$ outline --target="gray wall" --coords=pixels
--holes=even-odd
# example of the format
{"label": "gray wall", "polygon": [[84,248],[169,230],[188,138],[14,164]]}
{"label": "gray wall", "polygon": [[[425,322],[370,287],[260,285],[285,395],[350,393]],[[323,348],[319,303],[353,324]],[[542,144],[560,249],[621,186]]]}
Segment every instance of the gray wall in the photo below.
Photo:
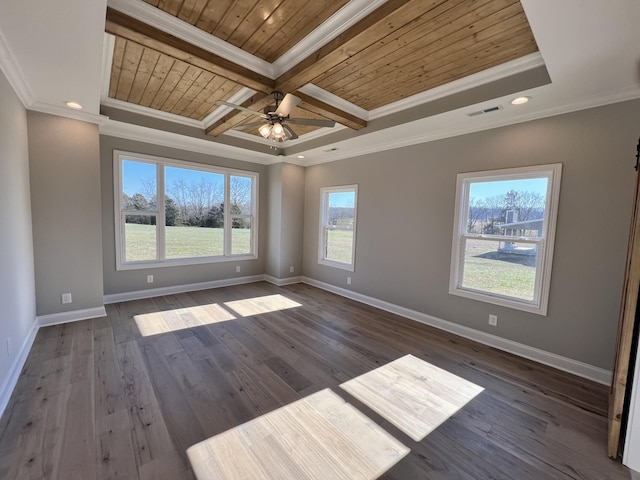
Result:
{"label": "gray wall", "polygon": [[[102,135],[100,141],[102,200],[102,227],[104,286],[105,295],[181,285],[262,274],[265,274],[266,240],[266,223],[262,216],[266,216],[267,200],[267,166],[225,158],[168,148],[150,144]],[[259,232],[258,259],[254,260],[235,261],[204,264],[117,271],[115,253],[113,154],[114,149],[157,156],[173,159],[255,172],[259,173],[259,201],[258,224]],[[147,274],[154,274],[154,283],[150,284],[146,282]],[[241,273],[236,273],[235,268],[238,264],[241,268]]]}
{"label": "gray wall", "polygon": [[283,164],[279,163],[268,166],[267,186],[268,190],[268,206],[262,210],[266,212],[267,234],[267,241],[265,265],[265,273],[277,279],[280,275],[280,267],[281,263],[280,252],[282,212],[282,173]]}
{"label": "gray wall", "polygon": [[[25,344],[29,332],[35,321],[35,288],[30,196],[27,121],[27,112],[0,70],[0,203],[3,207],[0,211],[0,384],[0,396],[4,391],[4,387],[21,348]],[[12,341],[12,353],[8,354],[6,346],[8,338]]]}
{"label": "gray wall", "polygon": [[[640,101],[632,101],[502,128],[311,167],[306,172],[303,275],[453,322],[606,369],[611,369],[624,271],[635,174],[633,170],[635,147],[640,129]],[[546,317],[450,295],[448,289],[455,195],[456,173],[558,162],[563,164],[561,191],[548,313]],[[319,199],[321,186],[358,184],[358,216],[355,273],[317,264]],[[491,312],[499,316],[498,327],[488,327],[488,316]],[[352,286],[346,284],[346,276],[352,276]]]}
{"label": "gray wall", "polygon": [[[269,170],[268,241],[268,257],[266,261],[266,273],[276,278],[281,279],[300,275],[302,270],[302,242],[304,215],[304,182],[305,168],[287,163],[270,165]],[[292,266],[294,271],[289,271]]]}
{"label": "gray wall", "polygon": [[[38,316],[82,309],[100,307],[103,303],[99,152],[99,137],[97,125],[41,113],[28,112],[28,126],[35,269],[37,309]],[[72,293],[73,303],[62,305],[61,293]]]}

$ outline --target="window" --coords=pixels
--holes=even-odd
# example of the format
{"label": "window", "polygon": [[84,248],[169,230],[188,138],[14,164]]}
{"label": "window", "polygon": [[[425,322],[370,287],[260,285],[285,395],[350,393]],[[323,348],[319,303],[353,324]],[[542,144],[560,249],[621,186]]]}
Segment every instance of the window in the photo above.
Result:
{"label": "window", "polygon": [[321,188],[321,195],[320,229],[319,248],[319,263],[352,271],[354,270],[357,201],[357,185],[333,187]]}
{"label": "window", "polygon": [[553,253],[553,245],[560,187],[561,164],[548,165],[483,172],[459,174],[457,178],[457,188],[449,293],[539,314],[546,315]]}
{"label": "window", "polygon": [[161,266],[225,261],[257,258],[257,173],[238,171],[114,151],[115,173],[115,212],[117,269],[146,268],[150,266]]}

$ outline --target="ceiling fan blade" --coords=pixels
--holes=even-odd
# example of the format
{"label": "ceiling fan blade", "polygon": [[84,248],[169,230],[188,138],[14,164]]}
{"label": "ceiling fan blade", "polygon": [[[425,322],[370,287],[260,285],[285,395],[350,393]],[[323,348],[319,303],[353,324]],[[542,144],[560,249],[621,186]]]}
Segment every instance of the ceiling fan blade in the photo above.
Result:
{"label": "ceiling fan blade", "polygon": [[218,104],[218,105],[230,107],[239,110],[249,113],[261,116],[263,118],[268,118],[266,114],[253,110],[246,108],[245,107],[221,100],[217,100],[214,102]]}
{"label": "ceiling fan blade", "polygon": [[282,124],[283,127],[285,131],[288,135],[288,139],[293,140],[299,138],[297,134],[288,126],[286,124]]}
{"label": "ceiling fan blade", "polygon": [[303,125],[313,126],[328,127],[334,127],[336,122],[331,120],[313,119],[309,119],[305,118],[297,119],[293,118],[291,119],[287,119],[287,122],[294,124]]}
{"label": "ceiling fan blade", "polygon": [[292,110],[301,102],[301,99],[291,94],[287,94],[279,105],[275,112],[277,115],[285,117],[289,115]]}
{"label": "ceiling fan blade", "polygon": [[265,124],[264,120],[259,122],[254,122],[237,126],[232,128],[234,130],[241,131],[257,127]]}

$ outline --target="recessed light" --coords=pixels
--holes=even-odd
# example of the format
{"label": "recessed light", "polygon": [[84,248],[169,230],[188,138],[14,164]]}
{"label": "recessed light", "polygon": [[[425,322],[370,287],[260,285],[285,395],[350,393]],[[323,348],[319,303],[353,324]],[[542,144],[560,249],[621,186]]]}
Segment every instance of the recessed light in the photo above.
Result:
{"label": "recessed light", "polygon": [[299,159],[303,159],[306,157],[303,155],[297,155],[297,158]]}
{"label": "recessed light", "polygon": [[82,105],[76,102],[72,101],[67,101],[66,100],[65,105],[73,109],[81,110],[83,107]]}
{"label": "recessed light", "polygon": [[511,102],[512,105],[519,105],[527,103],[533,97],[527,96],[522,96],[514,99]]}

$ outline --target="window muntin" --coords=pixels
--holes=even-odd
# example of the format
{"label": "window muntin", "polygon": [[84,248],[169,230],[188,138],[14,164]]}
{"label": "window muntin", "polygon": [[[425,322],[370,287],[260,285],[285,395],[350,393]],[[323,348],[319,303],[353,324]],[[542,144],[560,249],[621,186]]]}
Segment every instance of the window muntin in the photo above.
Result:
{"label": "window muntin", "polygon": [[353,271],[354,267],[356,232],[357,206],[357,185],[321,188],[320,236],[319,243],[319,263]]}
{"label": "window muntin", "polygon": [[531,312],[546,315],[561,172],[561,164],[462,174],[458,174],[455,217],[449,293]]}
{"label": "window muntin", "polygon": [[[116,202],[116,245],[117,269],[125,269],[212,262],[257,258],[257,174],[152,157],[114,151]],[[235,235],[231,233],[232,225],[239,231]]]}

